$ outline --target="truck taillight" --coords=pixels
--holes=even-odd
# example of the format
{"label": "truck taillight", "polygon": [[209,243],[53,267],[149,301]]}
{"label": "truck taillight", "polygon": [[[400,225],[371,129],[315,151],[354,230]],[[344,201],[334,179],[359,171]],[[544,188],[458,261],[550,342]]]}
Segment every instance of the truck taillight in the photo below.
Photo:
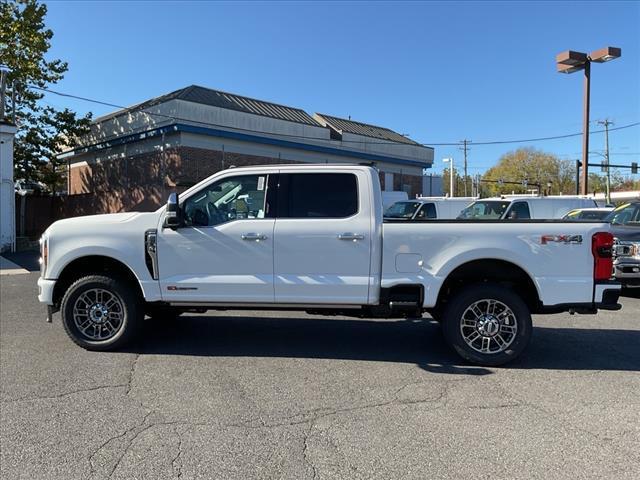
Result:
{"label": "truck taillight", "polygon": [[614,238],[612,234],[607,232],[599,232],[594,234],[592,240],[592,250],[594,258],[594,280],[608,280],[612,277],[613,271],[613,252]]}

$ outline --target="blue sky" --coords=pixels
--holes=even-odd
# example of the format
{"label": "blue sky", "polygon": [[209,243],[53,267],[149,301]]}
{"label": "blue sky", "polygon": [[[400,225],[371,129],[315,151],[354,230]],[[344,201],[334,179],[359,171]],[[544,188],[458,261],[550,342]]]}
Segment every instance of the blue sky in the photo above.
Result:
{"label": "blue sky", "polygon": [[[622,59],[592,66],[591,119],[610,119],[620,126],[640,121],[640,2],[371,2],[286,2],[278,3],[150,2],[48,2],[47,24],[55,33],[50,55],[68,60],[71,70],[55,89],[122,105],[130,105],[194,83],[283,104],[385,126],[428,144],[454,142],[467,138],[475,142],[534,138],[580,132],[582,128],[582,74],[562,75],[555,72],[555,54],[567,49],[589,52],[608,45],[622,47]],[[472,145],[469,154],[470,173],[480,173],[495,163],[501,155],[520,146],[531,146],[569,158],[580,158],[581,137],[562,140],[491,146]],[[640,127],[610,132],[611,160],[623,164],[640,160]],[[101,115],[114,109],[49,95],[47,102]],[[462,157],[457,147],[435,146],[435,170],[442,170],[442,157]],[[591,150],[603,151],[604,135],[591,134]]]}

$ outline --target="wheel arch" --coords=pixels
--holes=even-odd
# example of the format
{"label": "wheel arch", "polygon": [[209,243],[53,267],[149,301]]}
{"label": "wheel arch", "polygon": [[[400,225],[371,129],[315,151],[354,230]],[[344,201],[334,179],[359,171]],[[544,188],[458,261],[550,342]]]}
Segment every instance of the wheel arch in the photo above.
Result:
{"label": "wheel arch", "polygon": [[439,290],[437,300],[437,305],[440,309],[461,288],[467,285],[486,283],[494,283],[506,286],[520,295],[533,314],[541,308],[540,292],[534,280],[522,267],[510,261],[496,258],[485,258],[466,262],[453,269],[447,276]]}
{"label": "wheel arch", "polygon": [[106,274],[115,275],[124,279],[135,289],[137,294],[142,298],[143,294],[142,287],[138,278],[131,268],[121,261],[109,256],[103,255],[89,255],[76,258],[65,265],[61,271],[55,284],[52,299],[55,307],[59,307],[65,292],[72,283],[81,277],[94,274]]}

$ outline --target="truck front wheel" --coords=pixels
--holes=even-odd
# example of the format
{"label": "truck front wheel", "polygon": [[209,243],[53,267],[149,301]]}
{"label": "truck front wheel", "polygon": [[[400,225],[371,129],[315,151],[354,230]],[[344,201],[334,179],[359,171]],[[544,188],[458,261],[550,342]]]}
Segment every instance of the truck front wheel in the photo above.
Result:
{"label": "truck front wheel", "polygon": [[523,300],[515,293],[507,288],[492,284],[479,284],[466,287],[449,301],[443,315],[443,329],[446,340],[459,355],[476,365],[495,366],[504,364],[518,357],[524,350],[530,341],[532,330],[532,323],[529,309]]}
{"label": "truck front wheel", "polygon": [[102,275],[91,275],[79,279],[72,284],[65,293],[61,305],[62,322],[66,332],[76,344],[88,350],[103,351],[114,350],[120,348],[133,339],[138,332],[142,322],[143,314],[139,298],[130,286],[123,280]]}

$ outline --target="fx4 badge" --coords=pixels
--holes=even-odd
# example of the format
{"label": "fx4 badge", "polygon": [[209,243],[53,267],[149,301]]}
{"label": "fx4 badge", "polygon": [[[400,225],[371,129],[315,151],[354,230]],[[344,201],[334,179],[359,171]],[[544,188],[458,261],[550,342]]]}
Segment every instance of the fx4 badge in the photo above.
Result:
{"label": "fx4 badge", "polygon": [[546,245],[551,242],[557,243],[568,244],[583,244],[583,239],[582,235],[541,235],[541,244]]}

